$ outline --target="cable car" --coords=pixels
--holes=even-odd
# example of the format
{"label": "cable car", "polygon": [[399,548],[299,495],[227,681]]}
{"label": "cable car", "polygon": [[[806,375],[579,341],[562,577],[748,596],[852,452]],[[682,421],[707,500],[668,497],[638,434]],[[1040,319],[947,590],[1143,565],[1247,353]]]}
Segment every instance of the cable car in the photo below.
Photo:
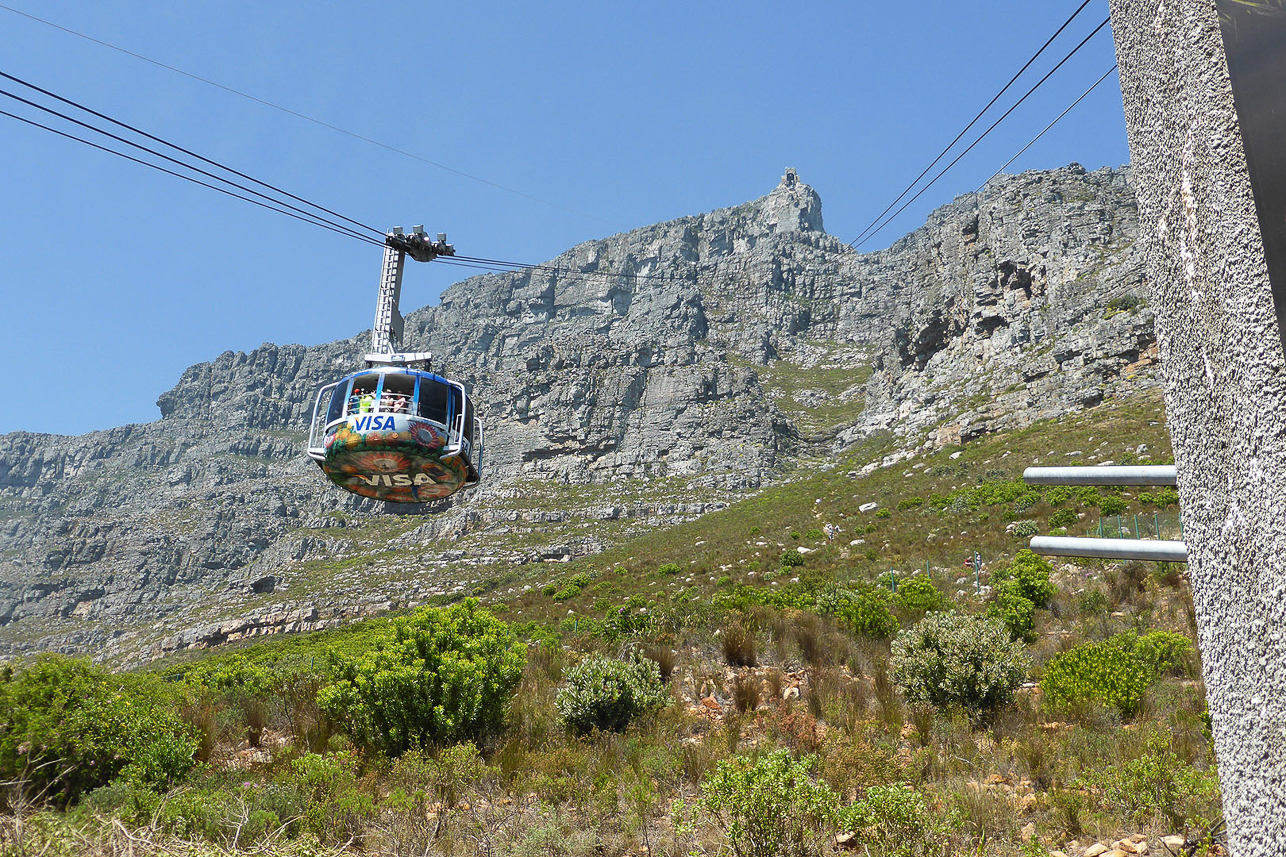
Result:
{"label": "cable car", "polygon": [[366,355],[366,368],[320,388],[315,401],[307,451],[333,483],[355,494],[391,502],[425,502],[447,497],[480,482],[483,434],[473,401],[463,384],[431,371],[432,354],[397,352],[405,325],[398,311],[404,255],[423,261],[455,252],[440,233],[436,242],[429,241],[418,225],[411,236],[396,228],[387,235],[382,282],[372,338],[373,352]]}

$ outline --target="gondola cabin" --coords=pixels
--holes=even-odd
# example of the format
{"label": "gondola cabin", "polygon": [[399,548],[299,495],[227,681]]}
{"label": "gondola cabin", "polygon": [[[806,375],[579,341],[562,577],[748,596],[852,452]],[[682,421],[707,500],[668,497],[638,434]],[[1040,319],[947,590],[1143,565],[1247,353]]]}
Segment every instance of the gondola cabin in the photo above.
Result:
{"label": "gondola cabin", "polygon": [[318,390],[307,451],[334,484],[359,495],[392,502],[415,503],[442,499],[478,482],[482,451],[482,429],[464,385],[433,373],[399,366],[376,366],[344,378]]}

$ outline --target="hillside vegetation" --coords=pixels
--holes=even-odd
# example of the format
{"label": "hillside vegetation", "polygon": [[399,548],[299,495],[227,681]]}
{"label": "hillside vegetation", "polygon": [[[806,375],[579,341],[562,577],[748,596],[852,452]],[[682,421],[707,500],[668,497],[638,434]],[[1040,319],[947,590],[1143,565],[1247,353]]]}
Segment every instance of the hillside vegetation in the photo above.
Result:
{"label": "hillside vegetation", "polygon": [[[1097,840],[1137,855],[1164,851],[1160,837],[1189,831],[1193,849],[1217,823],[1220,803],[1188,589],[1182,567],[1088,561],[1052,564],[1023,550],[1028,534],[1097,529],[1100,519],[1157,521],[1176,512],[1172,492],[1031,488],[1019,479],[1030,463],[1167,462],[1169,449],[1158,399],[1141,393],[1053,422],[908,456],[904,442],[877,437],[828,460],[801,461],[785,481],[695,521],[644,533],[577,561],[493,567],[485,583],[420,607],[314,634],[277,637],[236,648],[182,652],[139,671],[117,674],[57,655],[9,666],[0,677],[0,764],[6,804],[0,854],[663,854],[808,855],[856,850],[873,856],[1081,852]],[[783,395],[796,396],[794,381],[781,377]]]}

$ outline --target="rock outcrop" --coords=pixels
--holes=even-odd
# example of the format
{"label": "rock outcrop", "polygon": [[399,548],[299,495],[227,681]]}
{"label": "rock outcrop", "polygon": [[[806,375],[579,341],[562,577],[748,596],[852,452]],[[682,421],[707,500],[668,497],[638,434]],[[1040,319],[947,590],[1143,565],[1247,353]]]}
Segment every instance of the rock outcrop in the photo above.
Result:
{"label": "rock outcrop", "polygon": [[[487,485],[467,497],[423,509],[389,508],[337,492],[302,454],[315,389],[359,366],[366,335],[316,347],[267,345],[193,366],[158,401],[160,421],[72,437],[12,433],[0,437],[0,648],[129,653],[161,640],[167,648],[315,626],[469,587],[468,565],[558,560],[596,550],[639,529],[691,519],[773,479],[796,457],[823,454],[885,429],[903,436],[907,445],[943,445],[1075,410],[1150,384],[1155,351],[1150,312],[1141,301],[1136,209],[1127,169],[1089,172],[1075,166],[1003,178],[934,212],[925,226],[878,253],[858,254],[823,230],[820,197],[789,170],[776,190],[754,202],[583,243],[537,269],[469,278],[407,318],[407,344],[447,356],[438,368],[473,385],[487,432]],[[515,508],[512,499],[533,495],[534,486],[598,486],[602,488],[544,508]],[[405,560],[380,559],[390,544],[411,552]],[[666,496],[646,488],[666,479]]]}

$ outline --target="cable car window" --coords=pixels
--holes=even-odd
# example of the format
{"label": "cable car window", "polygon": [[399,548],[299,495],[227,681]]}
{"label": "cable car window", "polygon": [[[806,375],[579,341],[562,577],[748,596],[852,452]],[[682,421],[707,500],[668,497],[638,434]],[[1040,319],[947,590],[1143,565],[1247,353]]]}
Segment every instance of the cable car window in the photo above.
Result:
{"label": "cable car window", "polygon": [[459,415],[462,409],[463,404],[461,400],[462,396],[460,389],[454,386],[450,386],[450,407],[448,417],[450,421],[449,428],[454,429]]}
{"label": "cable car window", "polygon": [[327,414],[327,425],[343,417],[348,395],[349,382],[345,381],[337,385],[332,393]]}
{"label": "cable car window", "polygon": [[386,412],[403,413],[407,412],[414,394],[415,380],[414,376],[388,373],[383,376],[383,385],[380,397],[380,405],[379,410]]}
{"label": "cable car window", "polygon": [[376,374],[358,376],[353,380],[351,393],[348,400],[348,410],[349,414],[358,413],[368,413],[374,411],[375,395],[380,377]]}
{"label": "cable car window", "polygon": [[435,377],[421,376],[420,380],[418,413],[422,417],[444,425],[447,425],[450,389],[445,383]]}
{"label": "cable car window", "polygon": [[474,441],[474,414],[473,399],[471,397],[466,398],[465,407],[464,434],[467,440],[471,443]]}

